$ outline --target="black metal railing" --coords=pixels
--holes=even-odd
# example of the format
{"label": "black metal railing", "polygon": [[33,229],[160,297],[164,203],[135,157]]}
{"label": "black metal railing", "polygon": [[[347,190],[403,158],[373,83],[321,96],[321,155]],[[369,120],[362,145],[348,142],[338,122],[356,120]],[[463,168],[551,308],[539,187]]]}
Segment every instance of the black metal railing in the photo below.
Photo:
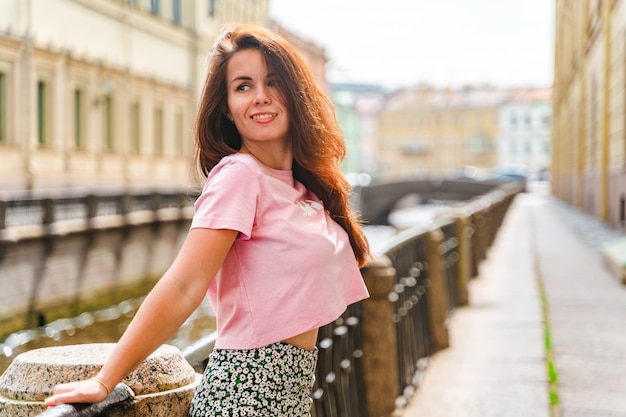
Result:
{"label": "black metal railing", "polygon": [[[433,255],[429,231],[419,231],[402,235],[385,253],[395,271],[395,283],[388,297],[393,311],[387,322],[395,327],[397,338],[397,351],[393,354],[397,357],[398,379],[398,397],[407,396],[407,392],[415,388],[424,368],[424,364],[436,349],[430,316],[433,299],[429,296],[435,272],[441,263],[447,289],[448,305],[450,311],[459,305],[459,268],[461,238],[460,233],[467,233],[470,242],[471,274],[476,274],[478,264],[485,256],[516,193],[487,196],[483,201],[474,202],[466,212],[469,222],[466,230],[461,230],[454,220],[436,226],[444,235]],[[368,417],[365,381],[371,376],[363,374],[362,326],[367,318],[362,316],[362,302],[350,306],[343,316],[336,321],[320,329],[318,341],[319,356],[313,393],[313,417]],[[75,212],[78,217],[108,214],[122,214],[134,210],[154,209],[168,205],[178,206],[182,200],[161,195],[157,198],[152,194],[141,197],[119,196],[113,199],[97,198],[96,208],[80,211],[81,203],[67,201],[75,206]],[[183,350],[183,355],[199,372],[203,369],[215,343],[215,333],[200,340]],[[41,219],[51,219],[45,214],[50,208],[43,201],[35,204],[16,204],[16,208]],[[3,211],[0,203],[0,219],[5,218],[7,210]],[[384,368],[369,372],[387,372]],[[184,196],[182,201],[190,202],[189,197]],[[432,262],[437,268],[431,265],[432,256],[438,257]],[[40,207],[38,212],[31,207]]]}
{"label": "black metal railing", "polygon": [[333,417],[344,416],[367,417],[362,358],[363,354],[361,342],[361,304],[357,303],[350,306],[341,318],[332,323],[321,328],[318,339],[319,358],[316,374],[316,380],[312,395],[314,403],[312,413],[314,417]]}
{"label": "black metal railing", "polygon": [[[338,417],[342,416],[363,417],[367,416],[362,358],[363,354],[361,342],[361,304],[357,303],[348,307],[346,311],[338,320],[321,328],[318,337],[318,362],[316,372],[316,381],[312,392],[313,404],[312,413],[313,417]],[[183,350],[182,354],[197,372],[203,372],[210,354],[215,344],[217,334],[215,332],[199,340]]]}
{"label": "black metal railing", "polygon": [[[431,334],[428,319],[428,306],[429,266],[427,260],[427,235],[423,233],[409,238],[389,249],[386,253],[396,271],[397,280],[393,292],[389,294],[389,299],[394,307],[392,320],[395,324],[397,329],[399,388],[403,391],[408,387],[414,386],[414,379],[419,375],[422,359],[427,358],[431,353]],[[399,397],[404,392],[398,392]]]}
{"label": "black metal railing", "polygon": [[47,197],[9,199],[0,201],[0,230],[13,227],[26,226],[45,226],[56,222],[68,220],[88,220],[98,216],[122,215],[139,211],[155,211],[168,208],[177,208],[181,209],[193,205],[196,195],[185,191],[173,191],[169,192],[150,192],[131,194],[123,194]]}
{"label": "black metal railing", "polygon": [[459,262],[460,258],[459,247],[460,241],[459,228],[456,222],[452,221],[439,226],[445,238],[438,248],[438,255],[442,257],[443,266],[446,276],[449,302],[449,306],[452,311],[461,304],[458,297],[459,291]]}

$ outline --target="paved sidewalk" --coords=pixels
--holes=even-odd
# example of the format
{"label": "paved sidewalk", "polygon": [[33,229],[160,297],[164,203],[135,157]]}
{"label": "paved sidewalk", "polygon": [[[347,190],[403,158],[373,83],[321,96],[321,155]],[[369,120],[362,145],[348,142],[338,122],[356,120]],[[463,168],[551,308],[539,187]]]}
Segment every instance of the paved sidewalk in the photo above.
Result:
{"label": "paved sidewalk", "polygon": [[[398,415],[408,417],[626,417],[626,290],[604,265],[600,253],[601,244],[624,235],[605,227],[603,223],[564,204],[547,194],[528,193],[517,196],[487,257],[480,267],[480,277],[470,283],[470,306],[457,309],[450,321],[451,347],[433,356],[422,383],[409,403]],[[559,407],[551,411],[540,285],[546,292],[553,356],[558,378]]]}

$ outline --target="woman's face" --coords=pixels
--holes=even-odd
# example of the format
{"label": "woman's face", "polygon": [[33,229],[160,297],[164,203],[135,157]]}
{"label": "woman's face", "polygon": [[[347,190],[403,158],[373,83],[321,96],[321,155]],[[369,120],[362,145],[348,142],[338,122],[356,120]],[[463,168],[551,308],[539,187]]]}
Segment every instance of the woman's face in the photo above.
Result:
{"label": "woman's face", "polygon": [[280,87],[281,79],[267,67],[261,51],[254,49],[245,49],[234,54],[228,62],[226,78],[228,95],[227,94],[228,109],[225,115],[233,120],[242,138],[242,147],[248,147],[252,144],[259,145],[268,143],[283,145],[288,144],[289,116],[284,104],[285,100]]}

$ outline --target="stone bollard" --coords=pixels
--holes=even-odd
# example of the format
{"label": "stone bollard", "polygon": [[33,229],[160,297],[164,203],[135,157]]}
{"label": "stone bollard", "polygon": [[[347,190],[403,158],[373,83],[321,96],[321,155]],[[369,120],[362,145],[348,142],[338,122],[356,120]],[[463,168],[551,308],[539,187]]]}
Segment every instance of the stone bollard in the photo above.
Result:
{"label": "stone bollard", "polygon": [[482,206],[472,214],[472,221],[474,229],[473,240],[473,246],[472,246],[474,254],[476,269],[476,276],[478,276],[478,267],[483,260],[486,259],[488,247],[489,238],[488,207]]}
{"label": "stone bollard", "polygon": [[428,288],[428,318],[433,338],[431,347],[433,353],[449,347],[449,336],[447,323],[448,315],[450,311],[447,280],[444,272],[443,259],[438,250],[444,239],[444,235],[441,229],[436,228],[428,232],[428,240],[427,261],[429,266],[428,273],[430,284]]}
{"label": "stone bollard", "polygon": [[[46,411],[45,398],[51,395],[53,387],[60,383],[86,379],[96,375],[115,345],[110,343],[52,347],[32,350],[18,355],[0,378],[0,417],[27,417],[36,416]],[[130,396],[129,405],[121,409],[115,409],[103,415],[110,417],[144,417],[187,416],[191,400],[201,377],[185,360],[177,348],[170,345],[162,345],[123,381],[133,392]],[[119,385],[107,400],[118,391]]]}
{"label": "stone bollard", "polygon": [[363,324],[362,331],[363,363],[368,415],[373,416],[389,416],[395,408],[395,402],[401,391],[398,373],[398,355],[396,325],[392,320],[394,309],[389,297],[396,282],[396,272],[387,256],[380,256],[362,268],[362,274],[371,297],[363,301]]}
{"label": "stone bollard", "polygon": [[456,217],[457,231],[457,237],[459,240],[458,253],[459,251],[458,272],[458,283],[457,287],[458,291],[456,294],[459,306],[465,306],[469,304],[469,282],[472,277],[472,255],[471,242],[472,226],[469,217],[465,215],[460,215]]}

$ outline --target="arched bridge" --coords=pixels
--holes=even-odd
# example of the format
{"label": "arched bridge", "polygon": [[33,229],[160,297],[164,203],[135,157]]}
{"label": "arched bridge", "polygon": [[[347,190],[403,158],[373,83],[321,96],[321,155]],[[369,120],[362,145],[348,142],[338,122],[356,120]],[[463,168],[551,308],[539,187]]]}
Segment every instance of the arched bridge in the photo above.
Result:
{"label": "arched bridge", "polygon": [[444,180],[440,179],[427,179],[425,180],[410,180],[390,182],[381,182],[353,189],[357,197],[353,202],[356,209],[368,224],[377,225],[389,225],[388,216],[402,199],[410,195],[415,195],[420,204],[426,204],[436,201],[450,202],[455,201],[467,201],[475,197],[486,193],[503,183],[499,181],[478,181],[467,179]]}

